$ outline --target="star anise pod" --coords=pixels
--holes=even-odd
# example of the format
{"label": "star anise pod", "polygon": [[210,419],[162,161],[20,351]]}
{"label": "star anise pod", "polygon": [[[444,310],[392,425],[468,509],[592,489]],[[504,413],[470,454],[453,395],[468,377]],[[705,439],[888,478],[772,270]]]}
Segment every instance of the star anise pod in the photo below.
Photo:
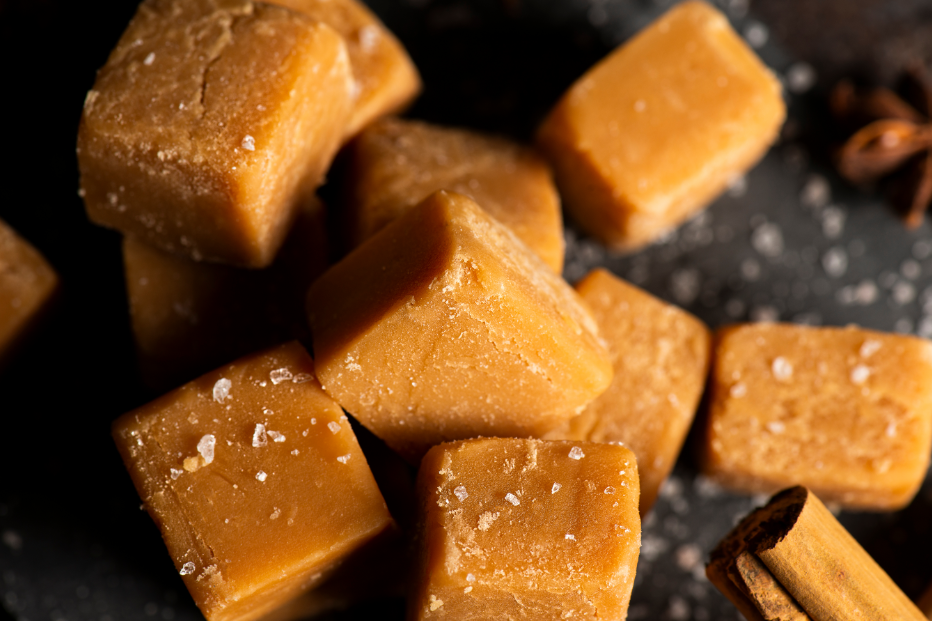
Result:
{"label": "star anise pod", "polygon": [[868,186],[887,177],[891,202],[902,211],[906,226],[913,229],[921,224],[924,214],[932,201],[932,87],[921,68],[913,67],[905,75],[906,93],[910,103],[890,89],[880,87],[861,92],[848,80],[838,83],[830,96],[830,107],[833,114],[842,124],[859,128],[836,153],[836,161],[839,173],[855,185]]}

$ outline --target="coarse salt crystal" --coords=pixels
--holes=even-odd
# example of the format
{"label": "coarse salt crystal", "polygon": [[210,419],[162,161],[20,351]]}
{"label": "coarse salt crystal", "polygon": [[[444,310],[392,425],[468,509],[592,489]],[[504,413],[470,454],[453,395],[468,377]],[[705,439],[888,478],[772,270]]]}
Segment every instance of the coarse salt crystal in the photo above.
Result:
{"label": "coarse salt crystal", "polygon": [[273,511],[269,519],[274,520],[280,517],[281,513],[280,509],[277,507],[273,507]]}
{"label": "coarse salt crystal", "polygon": [[281,433],[276,431],[268,430],[268,436],[272,438],[274,442],[280,443],[285,441],[286,437]]}
{"label": "coarse salt crystal", "polygon": [[221,378],[213,385],[213,398],[216,402],[221,403],[230,396],[230,392],[232,385],[231,379]]}
{"label": "coarse salt crystal", "polygon": [[265,426],[262,424],[256,424],[253,436],[252,443],[252,447],[263,447],[267,445],[267,434]]}
{"label": "coarse salt crystal", "polygon": [[615,492],[615,488],[611,486],[609,486],[604,489],[604,493],[607,494],[614,494]]}
{"label": "coarse salt crystal", "polygon": [[567,533],[565,536],[565,539],[568,540],[576,541],[575,535]]}
{"label": "coarse salt crystal", "polygon": [[732,398],[740,398],[744,397],[747,393],[747,388],[745,384],[741,383],[737,383],[732,386],[729,393]]}
{"label": "coarse salt crystal", "polygon": [[255,140],[252,136],[247,134],[243,139],[241,145],[243,149],[250,151],[255,151]]}
{"label": "coarse salt crystal", "polygon": [[520,500],[512,493],[508,493],[505,497],[505,500],[510,503],[514,506],[518,506],[520,504]]}
{"label": "coarse salt crystal", "polygon": [[268,475],[264,472],[265,471],[259,470],[256,475],[256,479],[261,482],[267,481],[266,480]]}
{"label": "coarse salt crystal", "polygon": [[346,464],[349,460],[351,456],[350,454],[348,454],[341,456],[337,457],[337,461],[341,463]]}
{"label": "coarse salt crystal", "polygon": [[468,573],[466,577],[466,582],[471,583],[475,582],[476,578],[475,577],[472,573]]}
{"label": "coarse salt crystal", "polygon": [[197,449],[206,464],[210,464],[214,459],[214,454],[216,443],[215,435],[207,434],[201,438],[197,445]]}
{"label": "coarse salt crystal", "polygon": [[468,493],[465,487],[461,485],[454,489],[454,494],[461,502],[468,498]]}
{"label": "coarse salt crystal", "polygon": [[553,494],[554,494],[561,489],[562,485],[558,483],[555,482],[552,487],[551,492]]}
{"label": "coarse salt crystal", "polygon": [[270,372],[270,378],[274,385],[276,385],[284,381],[291,380],[293,379],[293,375],[288,368],[280,368],[274,370]]}
{"label": "coarse salt crystal", "polygon": [[850,376],[851,382],[858,385],[863,384],[869,377],[871,373],[870,369],[866,366],[862,364],[859,364],[852,369]]}
{"label": "coarse salt crystal", "polygon": [[172,480],[176,480],[183,474],[184,470],[180,469],[171,468],[170,471],[171,478]]}
{"label": "coarse salt crystal", "polygon": [[573,446],[568,455],[571,459],[578,460],[582,459],[585,455],[581,448]]}
{"label": "coarse salt crystal", "polygon": [[772,433],[777,434],[783,433],[785,430],[785,424],[781,422],[777,421],[771,421],[766,424],[766,428]]}
{"label": "coarse salt crystal", "polygon": [[327,424],[328,429],[334,434],[339,433],[341,429],[341,427],[338,422],[332,421]]}
{"label": "coarse salt crystal", "polygon": [[305,383],[312,380],[313,376],[307,373],[299,373],[295,374],[292,380],[295,384]]}
{"label": "coarse salt crystal", "polygon": [[780,381],[787,381],[792,377],[793,371],[793,365],[785,358],[781,356],[776,358],[775,358],[772,364],[772,372],[775,378]]}
{"label": "coarse salt crystal", "polygon": [[183,575],[181,576],[192,574],[196,569],[196,565],[192,562],[185,562],[178,574]]}
{"label": "coarse salt crystal", "polygon": [[866,340],[862,345],[859,352],[861,357],[867,358],[871,356],[875,353],[882,347],[882,342],[875,340]]}
{"label": "coarse salt crystal", "polygon": [[154,52],[150,52],[146,57],[143,62],[143,64],[147,66],[151,66],[153,63],[155,59],[155,54]]}
{"label": "coarse salt crystal", "polygon": [[299,455],[300,452],[299,449],[294,449],[291,453],[291,454],[296,456]]}

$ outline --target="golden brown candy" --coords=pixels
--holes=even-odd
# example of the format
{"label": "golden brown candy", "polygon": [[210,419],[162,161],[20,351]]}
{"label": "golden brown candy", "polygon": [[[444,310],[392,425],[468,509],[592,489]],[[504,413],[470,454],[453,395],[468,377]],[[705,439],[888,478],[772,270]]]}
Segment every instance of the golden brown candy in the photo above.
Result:
{"label": "golden brown candy", "polygon": [[443,444],[430,450],[423,460],[417,479],[422,523],[418,539],[419,572],[409,604],[409,620],[446,619],[460,621],[499,619],[551,620],[556,619],[625,620],[640,546],[637,468],[633,452],[615,445],[493,438]]}
{"label": "golden brown candy", "polygon": [[283,6],[306,15],[331,27],[341,35],[346,43],[353,74],[355,98],[352,114],[346,126],[346,136],[351,137],[378,117],[400,111],[410,103],[421,90],[421,82],[416,68],[400,42],[363,3],[357,0],[271,0],[271,3]]}
{"label": "golden brown candy", "polygon": [[731,28],[726,17],[706,3],[691,1],[676,6],[587,72],[567,92],[540,127],[537,140],[555,167],[557,179],[569,213],[592,235],[616,250],[632,250],[649,243],[712,201],[732,179],[749,169],[764,153],[776,136],[785,115],[779,82]]}
{"label": "golden brown candy", "polygon": [[911,500],[925,476],[932,447],[932,344],[923,339],[855,328],[816,328],[784,324],[757,324],[726,327],[716,334],[710,390],[710,413],[706,432],[704,471],[730,488],[750,492],[768,492],[798,484],[806,486],[826,501],[848,507],[886,510],[900,508]]}
{"label": "golden brown candy", "polygon": [[640,480],[640,508],[642,517],[649,511],[663,482],[673,467],[691,425],[705,385],[710,360],[711,334],[703,323],[684,311],[662,301],[598,268],[577,283],[576,289],[592,311],[612,358],[614,377],[611,386],[579,415],[563,426],[547,434],[546,439],[581,440],[622,443],[637,455]]}
{"label": "golden brown candy", "polygon": [[364,130],[351,144],[348,181],[348,225],[351,244],[355,246],[438,190],[449,190],[468,196],[500,222],[508,227],[558,273],[562,270],[564,251],[563,229],[560,202],[549,167],[534,151],[509,141],[464,130],[440,127],[420,122],[388,118],[379,121]]}
{"label": "golden brown candy", "polygon": [[350,426],[340,407],[324,394],[315,378],[313,363],[299,343],[291,343],[230,363],[120,418],[113,427],[115,441],[144,504],[161,531],[170,554],[196,603],[209,621],[247,621],[262,616],[324,580],[350,554],[392,526],[392,520]]}
{"label": "golden brown candy", "polygon": [[0,369],[9,360],[15,349],[26,336],[50,300],[58,285],[57,275],[41,254],[0,219]]}
{"label": "golden brown candy", "polygon": [[301,205],[310,199],[343,138],[351,106],[352,76],[343,39],[330,27],[282,8],[243,0],[145,0],[87,95],[79,131],[78,154],[87,213],[95,222],[121,231],[164,250],[192,258],[249,267],[265,267],[272,262]]}
{"label": "golden brown candy", "polygon": [[368,240],[313,283],[308,298],[318,376],[325,391],[375,434],[414,464],[434,443],[483,435],[516,436],[540,435],[570,418],[608,386],[612,373],[608,355],[596,336],[598,327],[573,290],[507,229],[465,196],[439,191]]}

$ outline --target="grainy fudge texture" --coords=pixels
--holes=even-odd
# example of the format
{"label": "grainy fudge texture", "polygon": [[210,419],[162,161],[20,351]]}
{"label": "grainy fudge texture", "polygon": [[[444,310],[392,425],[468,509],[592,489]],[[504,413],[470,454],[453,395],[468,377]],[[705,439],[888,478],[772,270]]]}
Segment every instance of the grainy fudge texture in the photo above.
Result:
{"label": "grainy fudge texture", "polygon": [[730,26],[726,17],[704,2],[686,2],[675,7],[591,69],[570,88],[539,128],[538,141],[552,162],[568,211],[589,233],[615,250],[632,250],[649,243],[709,203],[734,179],[758,161],[776,136],[786,113],[779,83]]}
{"label": "grainy fudge texture", "polygon": [[598,339],[596,324],[573,290],[512,233],[465,196],[439,191],[378,233],[319,278],[309,292],[308,303],[318,374],[325,391],[375,434],[414,464],[436,443],[479,436],[538,436],[569,419],[607,387],[613,375],[608,354]]}
{"label": "grainy fudge texture", "polygon": [[400,111],[410,103],[421,90],[421,82],[416,68],[400,42],[362,2],[355,0],[271,0],[272,4],[280,5],[301,13],[330,26],[342,36],[346,44],[353,74],[355,99],[353,103],[353,110],[346,127],[346,135],[351,136],[380,116]]}
{"label": "grainy fudge texture", "polygon": [[58,287],[58,276],[41,254],[4,222],[0,219],[0,368],[10,360],[15,349],[27,335]]}
{"label": "grainy fudge texture", "polygon": [[246,621],[258,618],[321,582],[347,556],[391,527],[393,523],[349,423],[339,406],[323,393],[314,374],[313,362],[299,344],[291,343],[230,363],[118,419],[113,428],[114,439],[144,504],[161,531],[170,554],[196,603],[209,621]]}
{"label": "grainy fudge texture", "polygon": [[768,492],[798,484],[805,485],[826,501],[848,507],[884,510],[900,508],[911,500],[925,476],[932,447],[932,344],[921,338],[875,332],[858,328],[819,328],[782,324],[756,324],[725,327],[716,333],[710,388],[710,409],[706,433],[704,471],[730,488],[750,492]]}
{"label": "grainy fudge texture", "polygon": [[585,440],[593,442],[620,442],[637,455],[640,480],[640,508],[642,517],[653,505],[660,487],[672,469],[691,425],[704,388],[709,367],[711,346],[711,332],[701,321],[677,307],[670,305],[619,279],[604,269],[596,269],[576,284],[575,288],[592,311],[612,359],[614,376],[611,386],[578,416],[543,437],[550,439]]}
{"label": "grainy fudge texture", "polygon": [[552,620],[559,619],[624,620],[627,613],[640,545],[637,468],[634,455],[625,447],[601,444],[494,438],[442,444],[427,452],[418,474],[418,490],[422,524],[418,542],[419,572],[409,604],[409,620],[446,619],[460,621],[498,619]]}
{"label": "grainy fudge texture", "polygon": [[332,28],[286,9],[243,0],[145,0],[88,92],[78,134],[78,156],[85,202],[90,219],[172,253],[245,267],[265,267],[271,263],[304,201],[311,199],[343,138],[352,106],[352,76],[345,43]]}
{"label": "grainy fudge texture", "polygon": [[350,242],[354,247],[437,190],[449,190],[469,196],[480,206],[509,228],[559,274],[563,268],[564,244],[560,200],[548,165],[532,150],[507,140],[464,130],[441,127],[421,122],[387,118],[373,124],[361,133],[351,145],[347,189],[347,214]]}
{"label": "grainy fudge texture", "polygon": [[150,386],[163,389],[176,386],[239,356],[294,338],[310,338],[306,323],[305,300],[307,288],[327,267],[326,235],[323,206],[316,201],[303,209],[284,246],[272,266],[263,270],[249,270],[195,261],[165,253],[128,236],[122,241],[126,284],[133,331],[143,379]]}

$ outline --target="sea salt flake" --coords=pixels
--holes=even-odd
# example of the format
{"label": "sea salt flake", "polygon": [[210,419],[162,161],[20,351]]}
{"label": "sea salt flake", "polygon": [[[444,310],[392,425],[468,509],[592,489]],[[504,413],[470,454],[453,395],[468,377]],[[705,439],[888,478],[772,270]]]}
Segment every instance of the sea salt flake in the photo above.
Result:
{"label": "sea salt flake", "polygon": [[250,151],[255,151],[255,140],[252,136],[247,134],[243,139],[241,145],[243,149]]}
{"label": "sea salt flake", "polygon": [[279,443],[284,442],[287,438],[281,433],[276,431],[268,430],[268,437],[272,438],[273,442]]}
{"label": "sea salt flake", "polygon": [[273,507],[273,511],[269,519],[274,520],[280,517],[281,513],[280,509],[276,507]]}
{"label": "sea salt flake", "polygon": [[466,500],[469,495],[465,487],[461,485],[454,489],[454,494],[461,502]]}
{"label": "sea salt flake", "polygon": [[779,434],[785,432],[785,424],[779,421],[771,421],[766,424],[767,430],[774,434]]}
{"label": "sea salt flake", "polygon": [[345,464],[350,460],[351,456],[350,454],[348,454],[337,457],[337,461],[338,461],[343,464]]}
{"label": "sea salt flake", "polygon": [[730,388],[729,393],[732,398],[740,398],[744,397],[747,393],[747,388],[745,384],[741,383],[737,383]]}
{"label": "sea salt flake", "polygon": [[268,474],[261,470],[259,471],[258,471],[256,475],[256,479],[261,482],[262,482],[266,481]]}
{"label": "sea salt flake", "polygon": [[292,380],[293,376],[292,372],[287,368],[280,368],[274,370],[270,372],[270,379],[275,386],[284,381]]}
{"label": "sea salt flake", "polygon": [[327,425],[328,429],[334,434],[340,433],[341,427],[338,423],[334,421],[330,421]]}
{"label": "sea salt flake", "polygon": [[555,482],[552,487],[551,492],[553,494],[554,494],[561,489],[562,485],[558,483]]}
{"label": "sea salt flake", "polygon": [[866,340],[862,345],[859,351],[860,356],[864,358],[868,358],[878,351],[882,346],[882,342],[875,340]]}
{"label": "sea salt flake", "polygon": [[607,494],[614,494],[616,490],[615,489],[614,487],[610,486],[609,486],[605,488],[604,493]]}
{"label": "sea salt flake", "polygon": [[568,540],[576,541],[576,539],[574,535],[572,534],[567,533],[566,535],[565,533],[565,539]]}
{"label": "sea salt flake", "polygon": [[170,471],[170,475],[172,480],[177,480],[184,472],[184,470],[180,469],[171,468]]}
{"label": "sea salt flake", "polygon": [[583,451],[580,447],[575,446],[570,449],[568,456],[572,459],[579,460],[586,456]]}
{"label": "sea salt flake", "polygon": [[150,52],[146,57],[143,62],[143,64],[147,66],[151,66],[153,63],[155,59],[155,54],[154,52]]}
{"label": "sea salt flake", "polygon": [[214,401],[218,403],[223,403],[230,395],[232,384],[231,380],[225,378],[221,378],[214,384],[212,393]]}
{"label": "sea salt flake", "polygon": [[313,379],[313,375],[306,373],[299,373],[294,375],[292,381],[297,384],[309,382]]}
{"label": "sea salt flake", "polygon": [[785,358],[781,356],[775,358],[772,364],[772,371],[774,378],[780,381],[788,381],[793,376],[793,365]]}
{"label": "sea salt flake", "polygon": [[466,582],[471,583],[475,582],[476,578],[475,577],[472,573],[468,573],[466,577]]}
{"label": "sea salt flake", "polygon": [[859,364],[852,369],[850,376],[851,382],[857,385],[860,385],[867,381],[871,373],[870,368],[863,364]]}
{"label": "sea salt flake", "polygon": [[505,495],[505,500],[514,506],[516,506],[520,505],[520,500],[514,494],[509,492]]}
{"label": "sea salt flake", "polygon": [[196,565],[192,562],[185,562],[178,574],[183,575],[181,576],[192,574],[196,569]]}
{"label": "sea salt flake", "polygon": [[499,518],[500,514],[499,512],[491,512],[487,511],[480,515],[477,526],[478,530],[483,531],[487,531],[491,526],[493,522]]}
{"label": "sea salt flake", "polygon": [[208,434],[201,438],[197,445],[198,452],[204,460],[205,464],[210,464],[214,459],[214,455],[216,443],[216,439],[214,435]]}
{"label": "sea salt flake", "polygon": [[252,447],[263,447],[267,445],[267,434],[265,426],[262,424],[256,424],[252,440]]}

